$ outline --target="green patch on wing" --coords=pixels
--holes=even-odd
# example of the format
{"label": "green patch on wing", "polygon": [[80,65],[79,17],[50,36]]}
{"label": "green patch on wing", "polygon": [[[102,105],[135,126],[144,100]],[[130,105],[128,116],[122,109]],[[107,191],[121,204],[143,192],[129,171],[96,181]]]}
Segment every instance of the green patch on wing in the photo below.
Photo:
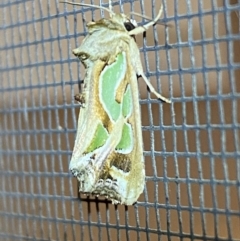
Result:
{"label": "green patch on wing", "polygon": [[131,152],[133,148],[133,134],[131,125],[127,123],[125,123],[122,130],[122,136],[120,141],[116,147],[116,150],[122,153],[126,153],[126,154]]}
{"label": "green patch on wing", "polygon": [[98,124],[98,125],[95,132],[94,136],[91,142],[86,151],[86,153],[89,153],[104,145],[108,137],[109,136],[107,131],[105,127],[101,124]]}
{"label": "green patch on wing", "polygon": [[121,54],[118,54],[115,62],[110,65],[105,67],[104,71],[101,73],[100,78],[100,87],[101,99],[104,105],[104,108],[110,117],[115,121],[118,119],[121,113],[121,104],[116,101],[116,92],[119,85],[124,78],[124,77],[126,73],[126,57],[124,53],[119,53]]}

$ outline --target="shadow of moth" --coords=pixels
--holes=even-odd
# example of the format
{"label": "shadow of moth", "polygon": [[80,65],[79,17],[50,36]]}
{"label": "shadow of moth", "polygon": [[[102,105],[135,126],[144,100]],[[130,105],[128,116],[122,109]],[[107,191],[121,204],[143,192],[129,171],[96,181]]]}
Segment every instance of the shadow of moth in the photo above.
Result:
{"label": "shadow of moth", "polygon": [[131,205],[136,202],[139,196],[143,192],[145,181],[145,170],[143,154],[143,147],[139,101],[139,95],[137,81],[137,75],[142,76],[150,91],[163,101],[169,103],[169,100],[157,93],[143,72],[139,50],[134,39],[134,35],[142,33],[159,20],[162,12],[162,6],[156,18],[143,26],[136,26],[125,14],[115,14],[112,10],[111,1],[109,1],[109,9],[104,7],[79,3],[66,2],[66,3],[83,6],[87,6],[107,10],[110,14],[110,18],[88,23],[87,26],[89,33],[84,39],[80,47],[73,50],[73,54],[78,57],[86,69],[83,91],[75,97],[82,107],[79,116],[77,133],[69,169],[79,181],[79,192],[87,194],[102,195],[111,200],[113,204],[119,204]]}

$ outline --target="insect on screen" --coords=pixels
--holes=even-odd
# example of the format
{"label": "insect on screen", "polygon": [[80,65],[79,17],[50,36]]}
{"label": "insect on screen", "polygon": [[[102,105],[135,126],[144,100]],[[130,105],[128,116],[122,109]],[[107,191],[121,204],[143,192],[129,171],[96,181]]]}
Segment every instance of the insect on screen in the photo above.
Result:
{"label": "insect on screen", "polygon": [[[85,6],[73,6],[53,0],[49,1],[6,1],[0,2],[1,28],[0,26],[1,78],[0,165],[0,215],[0,240],[69,240],[198,240],[240,240],[240,53],[240,22],[239,18],[240,6],[237,0],[192,1],[188,0],[128,0],[112,1],[113,11],[128,14],[142,26],[155,17],[162,4],[163,10],[161,21],[151,27],[144,33],[135,36],[144,73],[157,92],[170,99],[171,104],[162,102],[152,94],[141,76],[136,80],[139,88],[139,104],[142,113],[134,122],[126,121],[126,125],[141,123],[141,134],[143,138],[143,152],[146,174],[143,193],[139,197],[134,205],[114,205],[104,197],[86,196],[78,191],[79,185],[76,179],[69,170],[69,166],[76,136],[78,115],[84,107],[74,100],[74,95],[83,92],[86,68],[72,53],[72,49],[78,48],[88,33],[86,23],[104,18],[109,19],[109,13],[103,10]],[[108,1],[90,0],[78,1],[108,8]],[[109,35],[94,40],[94,44],[104,42]],[[79,141],[82,145],[91,140],[90,135]],[[141,139],[133,137],[134,146],[139,143]],[[130,167],[137,167],[134,161],[129,162]],[[114,44],[110,42],[107,47],[111,49]],[[135,53],[130,56],[135,59]],[[140,16],[129,12],[139,13]]]}

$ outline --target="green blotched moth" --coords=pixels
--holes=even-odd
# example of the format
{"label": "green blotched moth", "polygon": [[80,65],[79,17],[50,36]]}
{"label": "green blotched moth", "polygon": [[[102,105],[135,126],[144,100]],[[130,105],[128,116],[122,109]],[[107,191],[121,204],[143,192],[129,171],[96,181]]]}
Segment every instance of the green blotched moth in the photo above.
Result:
{"label": "green blotched moth", "polygon": [[143,72],[139,50],[135,42],[134,35],[142,33],[159,20],[162,12],[162,6],[156,18],[143,26],[135,26],[128,17],[123,14],[116,14],[112,11],[111,0],[109,0],[109,9],[98,6],[79,3],[64,2],[76,5],[89,6],[106,10],[110,13],[110,18],[88,23],[87,26],[89,33],[84,39],[80,47],[73,50],[73,54],[78,57],[86,69],[83,92],[75,97],[82,107],[79,116],[77,134],[69,169],[79,181],[79,192],[96,195],[103,195],[114,204],[120,204],[131,205],[136,202],[139,196],[143,192],[145,181],[145,170],[143,154],[143,146],[141,126],[141,122],[138,92],[137,75],[142,76],[150,91],[165,102],[170,103],[169,100],[157,93]]}

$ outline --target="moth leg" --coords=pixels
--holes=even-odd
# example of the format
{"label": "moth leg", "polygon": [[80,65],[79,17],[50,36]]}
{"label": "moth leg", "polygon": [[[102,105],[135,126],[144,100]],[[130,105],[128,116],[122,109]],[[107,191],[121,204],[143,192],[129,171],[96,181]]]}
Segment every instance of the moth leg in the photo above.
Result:
{"label": "moth leg", "polygon": [[86,102],[85,101],[85,93],[81,93],[83,94],[79,93],[74,96],[75,101],[76,101],[81,105],[79,106],[84,107]]}
{"label": "moth leg", "polygon": [[162,14],[163,10],[163,6],[162,4],[157,15],[155,18],[156,19],[154,19],[148,23],[142,26],[139,26],[134,29],[130,31],[129,30],[129,35],[135,35],[140,34],[144,32],[156,23],[160,18]]}
{"label": "moth leg", "polygon": [[154,93],[156,97],[167,103],[171,103],[171,100],[170,100],[158,93],[148,79],[143,72],[141,72],[139,73],[138,71],[138,75],[141,75],[148,87],[151,93],[152,91],[153,95]]}
{"label": "moth leg", "polygon": [[142,77],[147,85],[150,91],[158,98],[167,103],[172,103],[170,102],[172,101],[167,98],[158,93],[148,79],[145,75],[143,71],[143,69],[140,58],[140,54],[138,50],[137,48],[136,50],[136,45],[134,41],[133,40],[130,44],[130,51],[131,51],[130,55],[132,56],[131,59],[132,65],[136,74]]}

